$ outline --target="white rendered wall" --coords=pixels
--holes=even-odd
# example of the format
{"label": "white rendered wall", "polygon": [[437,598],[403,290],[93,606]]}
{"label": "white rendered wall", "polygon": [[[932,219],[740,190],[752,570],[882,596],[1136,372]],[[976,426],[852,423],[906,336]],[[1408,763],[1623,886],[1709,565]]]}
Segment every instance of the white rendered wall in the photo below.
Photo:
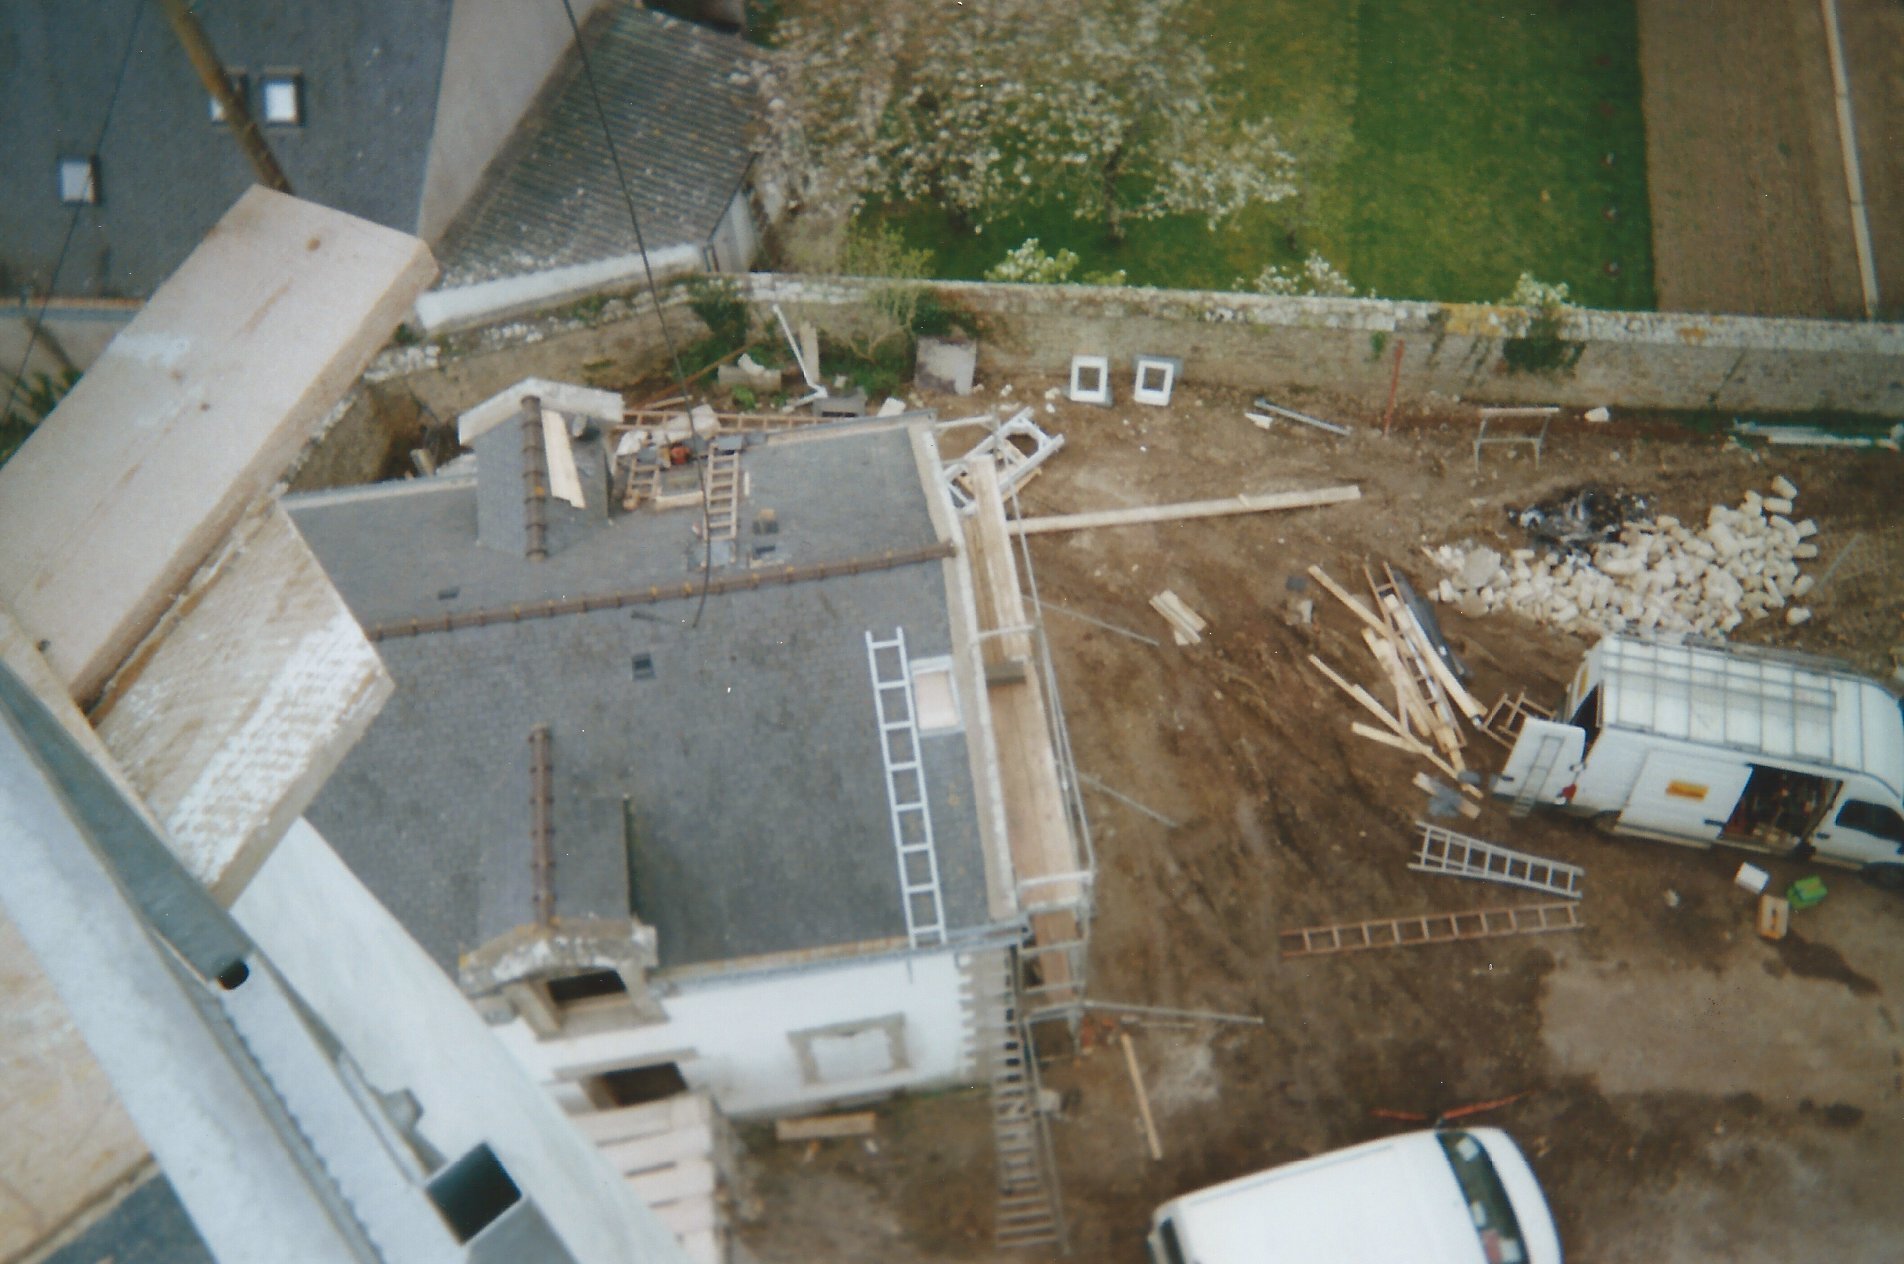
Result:
{"label": "white rendered wall", "polygon": [[[957,954],[949,951],[931,955],[815,965],[793,973],[680,985],[678,994],[660,997],[669,1022],[541,1042],[520,1019],[498,1030],[504,1042],[542,1082],[558,1086],[619,1066],[676,1060],[690,1087],[709,1092],[729,1116],[788,1113],[837,1101],[913,1088],[973,1081],[977,1077],[968,1050]],[[858,1080],[808,1083],[790,1033],[877,1019],[902,1014],[907,1068]],[[576,1100],[571,1091],[557,1089],[563,1100]]]}

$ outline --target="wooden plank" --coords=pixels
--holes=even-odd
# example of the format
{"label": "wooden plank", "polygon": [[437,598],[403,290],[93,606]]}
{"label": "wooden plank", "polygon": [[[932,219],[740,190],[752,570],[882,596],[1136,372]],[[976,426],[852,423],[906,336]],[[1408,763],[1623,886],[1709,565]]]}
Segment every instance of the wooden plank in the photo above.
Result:
{"label": "wooden plank", "polygon": [[1351,723],[1351,729],[1356,735],[1385,744],[1429,760],[1432,764],[1449,777],[1464,794],[1476,800],[1484,797],[1480,789],[1461,780],[1458,771],[1430,747],[1407,735],[1389,731],[1383,731],[1357,721]]}
{"label": "wooden plank", "polygon": [[1148,1095],[1136,1057],[1130,1034],[1126,1031],[1119,1033],[1130,1078],[1133,1085],[1150,1156],[1153,1161],[1162,1159],[1163,1155]]}
{"label": "wooden plank", "polygon": [[551,495],[578,509],[586,508],[585,497],[569,436],[567,419],[561,414],[545,407],[539,409]]}
{"label": "wooden plank", "polygon": [[695,1158],[705,1157],[713,1153],[714,1143],[712,1129],[704,1124],[631,1140],[605,1144],[600,1147],[602,1153],[620,1174],[629,1175]]}
{"label": "wooden plank", "polygon": [[625,1176],[626,1183],[650,1206],[714,1193],[717,1185],[716,1169],[710,1159],[685,1159],[675,1165]]}
{"label": "wooden plank", "polygon": [[1384,636],[1388,634],[1388,625],[1352,593],[1344,588],[1318,566],[1311,564],[1306,572],[1327,591],[1334,596],[1371,628]]}
{"label": "wooden plank", "polygon": [[436,275],[430,252],[417,238],[255,186],[240,198],[0,471],[0,597],[79,700],[89,702],[256,499],[270,490]]}
{"label": "wooden plank", "polygon": [[1173,591],[1167,589],[1151,597],[1149,606],[1172,626],[1175,642],[1179,645],[1195,644],[1201,641],[1201,633],[1208,625],[1196,612],[1190,609]]}
{"label": "wooden plank", "polygon": [[1434,676],[1454,705],[1470,720],[1481,720],[1487,712],[1461,684],[1444,662],[1412,611],[1396,597],[1399,611],[1391,611],[1402,634],[1410,639]]}
{"label": "wooden plank", "polygon": [[1358,485],[1340,485],[1319,489],[1257,495],[1241,495],[1228,499],[1185,502],[1140,508],[1101,511],[1020,519],[1008,525],[1013,534],[1025,535],[1173,521],[1323,506],[1357,500],[1361,495]]}
{"label": "wooden plank", "polygon": [[777,1120],[775,1126],[775,1138],[781,1142],[861,1136],[872,1134],[876,1128],[876,1116],[873,1111]]}
{"label": "wooden plank", "polygon": [[1346,680],[1315,655],[1311,654],[1308,658],[1309,663],[1384,723],[1392,732],[1405,737],[1409,735],[1405,727],[1398,718],[1390,714],[1377,700],[1358,685]]}
{"label": "wooden plank", "polygon": [[678,1236],[715,1229],[718,1224],[717,1210],[712,1196],[697,1196],[688,1199],[670,1202],[652,1207],[652,1212],[669,1230]]}
{"label": "wooden plank", "polygon": [[[1431,796],[1440,797],[1446,788],[1433,780],[1424,773],[1417,772],[1412,780],[1413,785]],[[1458,809],[1464,817],[1471,820],[1476,819],[1482,814],[1480,805],[1466,799],[1461,799],[1456,801]],[[1457,786],[1464,784],[1457,782]]]}
{"label": "wooden plank", "polygon": [[698,1093],[687,1093],[655,1102],[586,1113],[572,1117],[572,1123],[597,1145],[657,1135],[675,1128],[712,1123],[712,1112],[707,1098]]}

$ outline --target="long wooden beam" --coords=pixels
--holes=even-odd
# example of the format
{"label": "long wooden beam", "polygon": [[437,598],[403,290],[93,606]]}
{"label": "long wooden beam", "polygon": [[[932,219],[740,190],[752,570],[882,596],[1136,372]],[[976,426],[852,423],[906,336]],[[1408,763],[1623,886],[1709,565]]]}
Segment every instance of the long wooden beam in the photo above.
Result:
{"label": "long wooden beam", "polygon": [[1227,499],[1184,502],[1155,506],[1019,519],[1008,524],[1012,534],[1026,535],[1233,515],[1320,506],[1357,500],[1362,495],[1357,485],[1341,485],[1326,488],[1256,495],[1241,495]]}

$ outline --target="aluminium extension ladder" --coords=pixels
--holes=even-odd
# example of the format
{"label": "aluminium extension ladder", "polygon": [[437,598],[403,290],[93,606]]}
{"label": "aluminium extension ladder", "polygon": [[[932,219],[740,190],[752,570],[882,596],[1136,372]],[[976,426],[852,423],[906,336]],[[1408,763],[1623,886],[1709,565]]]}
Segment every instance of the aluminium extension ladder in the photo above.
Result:
{"label": "aluminium extension ladder", "polygon": [[1523,853],[1418,820],[1422,841],[1409,868],[1418,871],[1477,879],[1539,891],[1579,900],[1584,872],[1580,867]]}
{"label": "aluminium extension ladder", "polygon": [[870,629],[864,634],[871,677],[908,942],[914,948],[944,943],[946,936],[944,909],[915,713],[910,664],[902,627],[888,640],[876,640]]}

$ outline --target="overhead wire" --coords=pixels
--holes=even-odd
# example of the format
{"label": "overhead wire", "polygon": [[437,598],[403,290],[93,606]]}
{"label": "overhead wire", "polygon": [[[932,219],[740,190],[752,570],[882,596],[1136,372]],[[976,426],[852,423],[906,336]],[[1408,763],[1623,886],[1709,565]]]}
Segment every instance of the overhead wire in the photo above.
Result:
{"label": "overhead wire", "polygon": [[[691,403],[687,379],[662,306],[630,183],[619,153],[594,71],[571,0],[561,0],[610,160],[634,234],[636,247],[641,258],[647,289],[670,360],[679,393]],[[710,491],[707,469],[712,451],[702,456],[700,470],[702,538],[704,543],[701,592],[690,626],[697,628],[705,609],[712,562],[711,520],[709,507]]]}
{"label": "overhead wire", "polygon": [[[77,203],[74,207],[36,316],[29,327],[26,347],[8,390],[5,407],[0,409],[0,421],[10,416],[18,393],[25,384],[25,375],[38,341],[62,270],[82,217],[88,203]],[[132,21],[90,157],[96,162],[103,147],[137,41],[137,37],[148,0],[132,0]],[[99,179],[96,168],[92,178]]]}

